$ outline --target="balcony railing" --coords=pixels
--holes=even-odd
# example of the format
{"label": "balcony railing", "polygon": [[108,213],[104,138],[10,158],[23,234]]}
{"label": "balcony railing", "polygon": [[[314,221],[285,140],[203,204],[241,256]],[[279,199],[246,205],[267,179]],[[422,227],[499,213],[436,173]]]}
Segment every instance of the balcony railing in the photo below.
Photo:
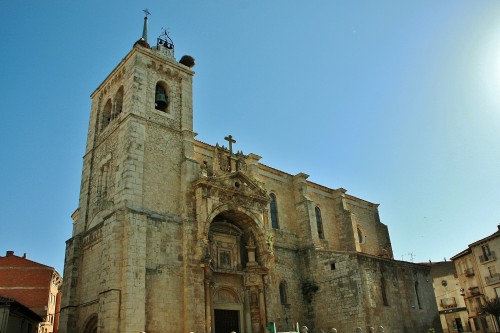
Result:
{"label": "balcony railing", "polygon": [[453,308],[457,306],[456,302],[454,297],[450,297],[452,298],[445,298],[441,299],[441,306],[444,308]]}
{"label": "balcony railing", "polygon": [[464,270],[464,272],[465,276],[470,277],[468,276],[473,276],[474,274],[474,272],[473,268],[468,268]]}
{"label": "balcony railing", "polygon": [[475,307],[469,311],[469,316],[477,316],[483,314],[483,312],[482,308],[478,307]]}
{"label": "balcony railing", "polygon": [[469,297],[476,296],[481,294],[480,289],[477,287],[473,287],[469,288],[467,295]]}
{"label": "balcony railing", "polygon": [[495,252],[491,251],[488,255],[484,254],[479,256],[480,262],[482,263],[490,261],[496,260],[496,257]]}
{"label": "balcony railing", "polygon": [[487,284],[492,284],[498,282],[500,282],[500,273],[494,273],[496,274],[492,274],[492,275],[485,278]]}

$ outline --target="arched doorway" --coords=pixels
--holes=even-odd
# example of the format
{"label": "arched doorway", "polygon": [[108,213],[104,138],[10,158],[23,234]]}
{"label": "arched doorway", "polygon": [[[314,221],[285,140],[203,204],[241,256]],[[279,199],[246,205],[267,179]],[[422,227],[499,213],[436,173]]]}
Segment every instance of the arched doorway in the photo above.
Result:
{"label": "arched doorway", "polygon": [[234,331],[235,332],[244,332],[244,323],[243,308],[244,308],[240,293],[234,289],[226,286],[215,289],[213,301],[213,313],[214,333],[225,333]]}
{"label": "arched doorway", "polygon": [[212,299],[208,299],[210,309],[212,329],[213,333],[227,333],[232,331],[246,333],[259,333],[264,331],[266,314],[264,295],[264,278],[269,270],[264,266],[265,238],[263,232],[252,218],[240,211],[228,210],[215,215],[209,226],[207,255],[210,259],[210,269],[206,271],[210,281],[206,288],[210,288],[208,293]]}

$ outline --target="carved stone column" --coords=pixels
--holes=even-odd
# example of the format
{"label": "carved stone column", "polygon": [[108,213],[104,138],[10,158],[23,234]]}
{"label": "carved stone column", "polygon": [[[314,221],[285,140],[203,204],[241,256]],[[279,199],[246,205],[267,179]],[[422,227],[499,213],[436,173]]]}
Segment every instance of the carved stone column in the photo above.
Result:
{"label": "carved stone column", "polygon": [[251,318],[250,299],[249,290],[245,290],[244,293],[244,309],[245,325],[245,329],[247,333],[253,333],[252,331]]}
{"label": "carved stone column", "polygon": [[259,288],[259,304],[260,314],[259,312],[261,323],[261,332],[265,332],[266,324],[266,311],[265,306],[264,291],[263,286]]}
{"label": "carved stone column", "polygon": [[210,271],[209,264],[205,264],[204,269],[204,279],[205,301],[205,318],[206,328],[205,332],[207,333],[211,333],[212,324],[212,310],[211,306],[212,300],[211,301],[210,279]]}
{"label": "carved stone column", "polygon": [[246,294],[248,295],[249,301],[248,311],[250,316],[251,328],[251,333],[264,333],[266,325],[266,315],[263,276],[257,272],[253,272],[248,274],[245,278],[245,282]]}

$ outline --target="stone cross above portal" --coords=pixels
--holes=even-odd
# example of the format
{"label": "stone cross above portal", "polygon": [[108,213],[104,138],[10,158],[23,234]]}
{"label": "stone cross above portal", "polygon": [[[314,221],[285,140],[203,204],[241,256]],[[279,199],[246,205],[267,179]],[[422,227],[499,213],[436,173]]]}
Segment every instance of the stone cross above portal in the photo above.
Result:
{"label": "stone cross above portal", "polygon": [[232,137],[232,135],[228,135],[223,139],[229,142],[229,147],[230,155],[233,155],[232,144],[237,142],[236,141],[236,139],[235,141]]}

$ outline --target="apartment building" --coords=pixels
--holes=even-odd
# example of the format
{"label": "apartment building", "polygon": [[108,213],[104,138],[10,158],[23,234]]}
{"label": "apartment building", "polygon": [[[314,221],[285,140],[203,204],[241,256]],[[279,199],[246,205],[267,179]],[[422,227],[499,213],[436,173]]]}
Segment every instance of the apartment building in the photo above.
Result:
{"label": "apartment building", "polygon": [[460,285],[467,309],[469,319],[469,323],[473,332],[499,332],[500,328],[497,320],[483,310],[483,307],[487,301],[500,297],[500,274],[496,254],[500,252],[500,225],[496,232],[469,245],[468,248],[461,252],[451,258],[455,265],[458,275]]}
{"label": "apartment building", "polygon": [[462,289],[454,263],[451,261],[445,261],[430,264],[433,281],[434,291],[440,317],[441,324],[443,331],[448,333],[465,332],[470,331],[470,326],[468,320],[468,315],[464,299],[462,296]]}
{"label": "apartment building", "polygon": [[27,259],[26,254],[22,256],[16,256],[13,251],[7,251],[6,256],[0,256],[0,295],[13,300],[27,307],[43,319],[39,324],[38,329],[38,333],[57,333],[58,320],[60,304],[60,293],[62,282],[62,276],[53,268]]}

